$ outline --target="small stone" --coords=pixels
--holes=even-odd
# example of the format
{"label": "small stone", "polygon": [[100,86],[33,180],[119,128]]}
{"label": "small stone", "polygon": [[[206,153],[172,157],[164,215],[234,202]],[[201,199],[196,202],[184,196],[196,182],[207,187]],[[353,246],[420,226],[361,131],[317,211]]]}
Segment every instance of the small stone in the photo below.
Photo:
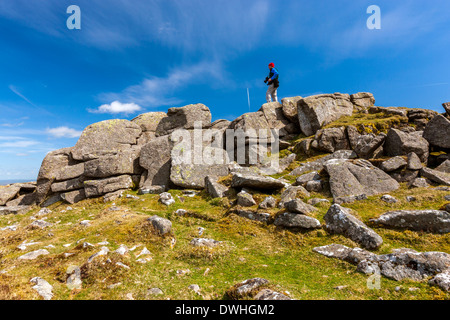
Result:
{"label": "small stone", "polygon": [[43,208],[41,209],[40,209],[38,213],[37,212],[36,216],[41,216],[46,215],[51,213],[53,212],[49,209],[47,208]]}
{"label": "small stone", "polygon": [[16,248],[19,248],[17,249],[24,251],[22,250],[26,250],[28,246],[36,245],[42,243],[40,242],[27,242],[26,240]]}
{"label": "small stone", "polygon": [[52,226],[52,224],[43,220],[36,220],[28,226],[32,229],[44,229],[48,227]]}
{"label": "small stone", "polygon": [[67,288],[70,290],[81,290],[82,288],[81,271],[79,267],[77,266],[70,266],[66,271],[67,278],[66,283]]}
{"label": "small stone", "polygon": [[178,216],[185,216],[188,212],[187,210],[183,209],[179,209],[175,211],[175,214]]}
{"label": "small stone", "polygon": [[272,196],[268,196],[260,203],[259,208],[265,209],[270,208],[274,208],[276,205],[276,200]]}
{"label": "small stone", "polygon": [[143,264],[145,264],[152,260],[152,258],[150,257],[146,257],[148,258],[141,258],[136,260],[136,262]]}
{"label": "small stone", "polygon": [[250,207],[256,205],[256,203],[251,194],[248,193],[244,191],[242,191],[237,194],[237,205],[245,207]]}
{"label": "small stone", "polygon": [[35,277],[30,280],[30,282],[36,285],[31,288],[38,292],[39,295],[45,299],[43,300],[51,300],[53,296],[52,292],[53,288],[47,281],[39,277]]}
{"label": "small stone", "polygon": [[390,195],[383,195],[381,198],[382,201],[393,204],[393,203],[397,203],[399,201],[396,198]]}
{"label": "small stone", "polygon": [[413,180],[408,184],[409,189],[410,188],[422,188],[429,187],[429,185],[426,179],[424,178],[417,178]]}
{"label": "small stone", "polygon": [[107,286],[107,288],[111,290],[116,288],[122,285],[122,283],[120,282],[113,284]]}
{"label": "small stone", "polygon": [[174,203],[175,203],[175,201],[171,194],[167,192],[165,192],[160,194],[160,201],[167,206],[169,206]]}
{"label": "small stone", "polygon": [[116,253],[120,255],[124,255],[128,253],[129,251],[128,247],[125,245],[121,244],[118,249],[113,252]]}
{"label": "small stone", "polygon": [[80,222],[80,226],[81,225],[85,227],[91,226],[90,225],[91,221],[89,220],[84,220]]}
{"label": "small stone", "polygon": [[320,203],[330,203],[330,201],[326,199],[316,198],[312,198],[307,201],[308,204],[314,206]]}
{"label": "small stone", "polygon": [[337,286],[333,288],[337,290],[342,290],[348,287],[345,285],[340,285],[342,286]]}
{"label": "small stone", "polygon": [[99,256],[103,256],[107,254],[109,251],[110,250],[106,247],[102,247],[100,251],[89,257],[87,262],[89,263],[93,261],[93,259],[94,259]]}
{"label": "small stone", "polygon": [[171,232],[172,224],[173,223],[169,220],[155,215],[146,220],[151,223],[153,227],[160,235],[164,235]]}
{"label": "small stone", "polygon": [[200,287],[196,284],[192,284],[191,286],[190,284],[188,288],[198,294],[200,294]]}
{"label": "small stone", "polygon": [[193,246],[202,246],[211,247],[215,247],[222,243],[221,241],[217,241],[213,239],[201,238],[195,238],[189,243]]}
{"label": "small stone", "polygon": [[154,186],[145,186],[139,189],[138,193],[139,195],[148,194],[159,194],[164,193],[164,192],[166,188],[164,185],[156,185]]}
{"label": "small stone", "polygon": [[407,196],[406,199],[408,202],[413,202],[417,200],[416,197],[412,196]]}
{"label": "small stone", "polygon": [[39,250],[35,250],[37,251],[30,252],[19,257],[17,258],[20,260],[33,260],[37,258],[42,255],[47,255],[50,253],[45,249],[41,249]]}
{"label": "small stone", "polygon": [[86,249],[87,248],[91,248],[95,247],[94,245],[88,242],[84,242],[82,245],[82,248]]}
{"label": "small stone", "polygon": [[291,298],[281,293],[268,289],[263,289],[253,298],[256,300],[292,300]]}
{"label": "small stone", "polygon": [[308,181],[305,186],[305,189],[310,192],[318,192],[322,191],[322,181],[320,180],[311,180],[313,181]]}
{"label": "small stone", "polygon": [[310,205],[303,202],[303,201],[299,199],[295,199],[285,203],[285,207],[289,212],[294,213],[307,215],[316,211],[318,210],[314,207]]}
{"label": "small stone", "polygon": [[157,296],[158,295],[162,295],[164,294],[162,290],[159,288],[155,288],[157,287],[153,288],[152,288],[147,291],[148,296],[149,295],[153,295]]}
{"label": "small stone", "polygon": [[128,194],[127,193],[126,198],[130,199],[139,200],[141,199],[137,196],[131,195],[132,194]]}
{"label": "small stone", "polygon": [[145,246],[144,249],[135,257],[138,258],[143,255],[150,255],[151,253]]}
{"label": "small stone", "polygon": [[123,268],[128,269],[130,269],[130,267],[126,265],[121,262],[116,262],[116,265]]}

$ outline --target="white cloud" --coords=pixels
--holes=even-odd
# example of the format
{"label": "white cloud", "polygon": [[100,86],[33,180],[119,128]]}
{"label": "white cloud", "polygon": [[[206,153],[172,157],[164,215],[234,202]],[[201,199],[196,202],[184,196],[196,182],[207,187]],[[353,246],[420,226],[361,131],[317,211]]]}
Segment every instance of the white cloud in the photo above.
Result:
{"label": "white cloud", "polygon": [[[175,97],[176,92],[192,84],[205,84],[212,85],[222,83],[226,73],[219,62],[208,62],[204,61],[194,65],[179,67],[170,71],[166,77],[157,77],[155,76],[144,79],[140,84],[130,86],[119,93],[106,93],[100,94],[98,98],[102,101],[116,101],[109,105],[100,106],[97,110],[88,110],[89,112],[104,113],[126,113],[123,111],[129,111],[128,113],[141,110],[139,105],[154,108],[162,106],[172,106],[184,102],[180,99]],[[120,100],[133,101],[134,103],[124,105],[117,102]],[[234,85],[230,80],[226,85]]]}
{"label": "white cloud", "polygon": [[0,148],[26,148],[40,144],[39,143],[39,142],[32,140],[17,140],[15,141],[11,141],[0,143]]}
{"label": "white cloud", "polygon": [[51,135],[57,138],[76,138],[80,136],[82,132],[65,126],[61,126],[63,127],[51,128],[46,129],[46,132]]}
{"label": "white cloud", "polygon": [[109,104],[104,104],[102,105],[96,109],[88,109],[89,112],[94,113],[102,113],[117,114],[121,113],[126,114],[131,114],[142,110],[142,107],[134,103],[122,103],[117,100]]}

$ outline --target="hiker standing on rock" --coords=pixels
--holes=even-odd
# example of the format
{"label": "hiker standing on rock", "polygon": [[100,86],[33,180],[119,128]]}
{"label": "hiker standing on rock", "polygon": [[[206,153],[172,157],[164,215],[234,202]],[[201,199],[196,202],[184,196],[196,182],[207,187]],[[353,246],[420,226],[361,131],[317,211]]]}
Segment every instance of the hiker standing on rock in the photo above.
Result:
{"label": "hiker standing on rock", "polygon": [[268,66],[270,70],[269,76],[267,77],[266,78],[264,82],[269,86],[267,91],[266,93],[266,97],[267,103],[274,102],[278,102],[277,95],[277,89],[279,86],[279,82],[278,77],[279,79],[279,74],[276,68],[275,67],[274,63],[270,63]]}

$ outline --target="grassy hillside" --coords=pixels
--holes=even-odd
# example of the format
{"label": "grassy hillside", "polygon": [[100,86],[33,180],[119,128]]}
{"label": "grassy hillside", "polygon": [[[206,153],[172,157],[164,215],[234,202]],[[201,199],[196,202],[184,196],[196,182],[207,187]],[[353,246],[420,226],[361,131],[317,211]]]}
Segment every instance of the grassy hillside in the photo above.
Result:
{"label": "grassy hillside", "polygon": [[[313,247],[336,243],[354,247],[355,243],[343,236],[329,235],[322,229],[306,232],[282,229],[229,214],[227,201],[211,199],[203,192],[192,198],[184,196],[180,190],[172,190],[176,203],[168,207],[158,202],[158,195],[143,195],[136,199],[123,197],[114,203],[103,204],[100,200],[87,200],[72,206],[72,210],[67,210],[67,204],[53,204],[46,220],[54,225],[43,230],[30,228],[38,208],[23,216],[0,216],[0,228],[17,224],[17,231],[6,230],[0,231],[0,271],[0,299],[39,299],[37,293],[31,289],[30,279],[37,276],[47,280],[53,287],[54,299],[128,299],[131,293],[134,299],[224,299],[226,290],[236,283],[252,277],[262,277],[270,280],[269,287],[284,292],[297,299],[449,299],[449,294],[427,284],[409,281],[396,282],[382,277],[380,290],[371,290],[366,287],[367,276],[357,272],[355,266],[345,262],[328,258],[313,252]],[[413,209],[428,208],[439,209],[444,203],[445,192],[419,189],[411,190],[403,188],[391,194],[401,200],[398,204],[385,204],[376,196],[347,206],[357,211],[362,220],[369,224],[369,219],[393,209]],[[380,228],[373,229],[384,238],[384,243],[377,253],[388,253],[395,248],[407,247],[422,251],[439,251],[450,252],[450,235],[440,235],[409,231],[397,231]],[[146,222],[147,218],[155,214],[170,219],[173,224],[173,235],[161,237],[153,233]],[[73,264],[82,268],[83,290],[70,292],[65,285],[67,268]],[[202,237],[223,241],[223,245],[214,249],[196,248],[188,243],[198,235],[198,227],[206,228]],[[26,252],[43,248],[50,245],[55,247],[46,249],[51,253],[31,261],[21,261],[16,259]],[[99,251],[104,241],[109,242],[110,253],[88,265],[86,261],[90,256]],[[145,264],[136,263],[136,256],[145,246],[151,253],[152,260]],[[140,246],[125,256],[113,252],[123,243],[129,248]],[[16,249],[24,240],[40,242],[24,251]],[[322,221],[328,205],[318,205],[319,210],[314,216]],[[149,296],[147,290],[155,287],[160,288],[165,294],[158,296]],[[192,284],[197,284],[201,287],[200,295],[187,288]],[[417,197],[417,202],[408,203],[405,199],[406,194]],[[178,209],[185,209],[189,213],[181,217],[174,213]],[[118,260],[131,268],[127,269],[114,265]],[[79,225],[82,220],[90,220],[90,226]],[[82,248],[84,242],[92,243],[94,247]],[[177,239],[175,245],[171,245],[173,238]],[[66,258],[64,253],[74,253]],[[266,196],[257,193],[256,198]],[[334,288],[346,286],[339,290]]]}

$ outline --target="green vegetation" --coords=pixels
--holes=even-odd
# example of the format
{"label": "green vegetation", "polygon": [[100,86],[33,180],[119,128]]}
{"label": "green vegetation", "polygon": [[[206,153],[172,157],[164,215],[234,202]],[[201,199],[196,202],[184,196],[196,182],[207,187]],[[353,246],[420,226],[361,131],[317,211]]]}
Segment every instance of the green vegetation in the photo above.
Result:
{"label": "green vegetation", "polygon": [[[167,207],[158,202],[158,195],[143,195],[139,200],[124,197],[115,202],[117,210],[111,210],[112,203],[103,204],[100,200],[87,200],[72,206],[72,210],[67,210],[67,205],[59,203],[53,205],[46,220],[54,225],[44,230],[28,228],[39,208],[23,216],[0,216],[0,228],[18,223],[17,231],[5,230],[0,232],[0,269],[5,271],[0,276],[0,299],[40,299],[29,282],[32,277],[39,276],[53,285],[54,299],[125,299],[130,292],[135,299],[225,299],[227,291],[234,285],[248,278],[261,277],[270,280],[268,287],[286,293],[297,299],[449,299],[449,294],[425,282],[404,281],[398,282],[382,277],[381,290],[371,290],[366,287],[367,276],[357,272],[355,266],[345,262],[329,258],[313,252],[312,248],[337,242],[352,247],[357,245],[343,236],[329,235],[322,229],[307,232],[281,229],[274,226],[248,220],[227,212],[233,199],[212,199],[203,192],[194,197],[185,197],[180,190],[171,190],[177,203]],[[377,196],[346,206],[355,210],[361,219],[370,226],[369,218],[374,218],[387,211],[398,209],[440,208],[444,203],[444,191],[409,190],[405,186],[391,194],[401,200],[396,204],[383,203]],[[420,251],[439,251],[450,252],[450,235],[440,235],[419,232],[373,228],[384,238],[384,244],[376,253],[388,253],[395,248],[407,247]],[[161,237],[153,233],[146,223],[147,218],[155,214],[170,219],[173,224],[173,235]],[[81,267],[83,279],[83,289],[70,292],[65,285],[67,267],[77,265]],[[215,248],[202,248],[190,246],[189,242],[198,235],[198,227],[206,228],[202,237],[223,241],[223,245]],[[32,261],[16,260],[23,253],[43,248],[51,244],[55,247],[46,249],[51,253]],[[86,264],[87,259],[102,248],[96,243],[108,241],[111,252],[106,256],[98,258],[90,264]],[[152,260],[145,264],[136,263],[136,256],[145,246],[152,254]],[[121,244],[138,248],[123,257],[114,252]],[[313,215],[322,222],[328,205],[317,205],[319,211]],[[16,248],[25,240],[39,243],[22,251]],[[158,296],[148,296],[147,289],[159,287],[165,294]],[[199,295],[188,289],[190,284],[198,284],[201,290]],[[411,204],[405,200],[406,195],[413,195],[418,199]],[[267,194],[254,192],[255,199],[262,200]],[[188,213],[180,216],[174,212],[178,209],[185,209]],[[119,261],[131,268],[127,270],[114,264]],[[79,224],[83,220],[91,220],[90,226],[86,227]],[[95,244],[90,248],[82,248],[83,241]],[[172,237],[176,239],[176,245],[171,246]],[[415,291],[408,291],[410,287],[419,288]],[[399,292],[394,289],[398,286],[403,287]],[[107,288],[118,283],[122,283],[114,288]],[[347,286],[337,291],[336,286]],[[74,253],[66,258],[64,253]],[[311,198],[321,195],[312,194]],[[274,215],[278,210],[272,209]]]}

